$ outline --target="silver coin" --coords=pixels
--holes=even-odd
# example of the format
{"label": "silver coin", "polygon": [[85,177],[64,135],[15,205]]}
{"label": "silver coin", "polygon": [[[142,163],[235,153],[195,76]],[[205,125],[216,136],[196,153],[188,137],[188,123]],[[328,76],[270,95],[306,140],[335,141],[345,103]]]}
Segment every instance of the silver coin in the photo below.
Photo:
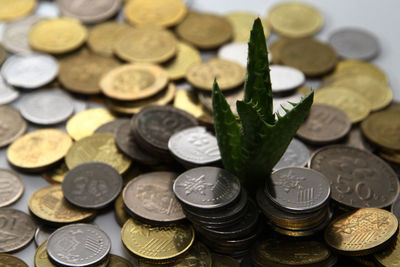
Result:
{"label": "silver coin", "polygon": [[57,76],[58,72],[58,63],[55,58],[49,55],[36,53],[21,55],[15,55],[11,56],[6,60],[1,69],[1,74],[6,81],[11,85],[16,87],[20,87],[30,89],[41,87],[50,82]]}
{"label": "silver coin", "polygon": [[0,253],[5,253],[15,251],[24,247],[30,243],[34,237],[36,226],[31,217],[25,213],[21,211],[15,209],[7,208],[0,208]]}
{"label": "silver coin", "polygon": [[49,237],[49,236],[56,230],[52,228],[48,228],[46,227],[41,226],[37,228],[35,233],[34,240],[37,247],[38,247],[42,244],[47,241]]}
{"label": "silver coin", "polygon": [[301,100],[303,96],[304,95],[299,94],[295,94],[287,97],[278,97],[280,98],[274,97],[273,100],[273,109],[274,113],[278,113],[282,116],[286,114],[286,112],[282,107],[282,105],[285,109],[290,110],[293,108],[293,104],[292,106],[289,102],[294,103],[299,103]]}
{"label": "silver coin", "polygon": [[117,170],[107,164],[99,162],[88,162],[79,165],[68,171],[62,183],[62,189],[65,199],[71,203],[79,207],[84,208],[100,209],[105,207],[117,198],[122,189],[123,181]]}
{"label": "silver coin", "polygon": [[274,167],[274,170],[276,170],[289,167],[302,167],[306,166],[310,156],[310,152],[308,148],[300,141],[294,138],[289,145],[287,149],[281,158],[278,162]]}
{"label": "silver coin", "polygon": [[172,154],[178,158],[184,161],[200,165],[205,164],[209,164],[217,161],[221,159],[221,157],[216,137],[207,131],[205,127],[192,127],[181,131],[172,135],[169,140],[168,147]]}
{"label": "silver coin", "polygon": [[223,169],[215,167],[199,167],[187,171],[178,176],[174,183],[173,188],[174,192],[178,199],[187,205],[200,208],[209,209],[217,208],[225,206],[233,202],[240,194],[240,183],[238,178],[229,172]]}
{"label": "silver coin", "polygon": [[305,80],[305,76],[302,72],[295,68],[287,66],[277,65],[270,65],[270,74],[272,89],[273,92],[276,93],[292,90],[304,84]]}
{"label": "silver coin", "polygon": [[18,200],[22,195],[24,190],[24,186],[23,182],[19,176],[19,175],[12,171],[4,169],[0,169],[0,207],[2,207],[10,205]]}
{"label": "silver coin", "polygon": [[245,67],[246,67],[247,63],[248,49],[248,44],[246,43],[241,43],[237,42],[239,43],[230,43],[222,46],[218,51],[218,57],[224,59],[236,62]]}
{"label": "silver coin", "polygon": [[41,125],[50,125],[59,123],[64,121],[70,117],[73,114],[74,108],[73,104],[68,96],[66,97],[58,93],[51,90],[43,90],[27,94],[24,95],[19,104],[21,115],[27,120],[33,123]]}
{"label": "silver coin", "polygon": [[40,1],[37,5],[35,12],[35,14],[48,18],[54,18],[59,17],[59,9],[57,4],[53,2],[45,1]]}
{"label": "silver coin", "polygon": [[356,28],[344,28],[339,30],[338,30],[331,35],[329,39],[329,43],[335,50],[340,57],[345,58],[355,59],[362,60],[370,60],[377,56],[379,52],[380,48],[379,42],[377,38],[371,33],[365,30]]}
{"label": "silver coin", "polygon": [[109,254],[111,247],[111,242],[107,234],[98,227],[90,224],[71,224],[58,229],[52,234],[50,236],[48,240],[46,249],[49,257],[58,264],[65,266],[89,266],[101,262]]}
{"label": "silver coin", "polygon": [[286,168],[275,171],[271,174],[271,180],[270,187],[265,187],[265,192],[273,202],[282,208],[294,212],[309,212],[317,209],[327,203],[331,192],[329,180],[321,173],[312,169],[296,167],[289,167],[291,168]]}
{"label": "silver coin", "polygon": [[20,93],[11,86],[6,83],[2,77],[1,75],[0,78],[0,105],[11,103],[19,97]]}
{"label": "silver coin", "polygon": [[4,30],[3,35],[3,44],[6,49],[10,52],[16,54],[24,54],[31,53],[32,51],[29,45],[28,37],[30,29],[31,29],[32,25],[44,18],[35,15],[31,15],[31,16],[18,20],[7,23]]}

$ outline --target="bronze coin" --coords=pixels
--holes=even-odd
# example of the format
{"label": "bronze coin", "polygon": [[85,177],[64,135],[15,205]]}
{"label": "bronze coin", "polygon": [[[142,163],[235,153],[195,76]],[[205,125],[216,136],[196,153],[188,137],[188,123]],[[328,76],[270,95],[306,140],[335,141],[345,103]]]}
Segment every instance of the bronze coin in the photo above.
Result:
{"label": "bronze coin", "polygon": [[0,108],[0,147],[6,146],[15,140],[19,137],[25,132],[27,128],[27,124],[20,114],[18,110],[6,105],[2,105]]}

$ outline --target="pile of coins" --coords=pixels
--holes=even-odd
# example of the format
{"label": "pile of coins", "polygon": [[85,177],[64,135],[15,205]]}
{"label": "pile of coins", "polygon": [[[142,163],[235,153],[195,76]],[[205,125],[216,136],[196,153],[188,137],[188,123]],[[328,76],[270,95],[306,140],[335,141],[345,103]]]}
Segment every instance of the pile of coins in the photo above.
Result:
{"label": "pile of coins", "polygon": [[[370,62],[380,54],[379,40],[370,32],[356,28],[336,29],[325,43],[312,37],[323,28],[324,18],[316,8],[301,2],[285,2],[273,6],[262,21],[268,46],[274,110],[282,116],[312,87],[315,91],[314,103],[308,117],[267,180],[265,188],[260,188],[256,195],[249,195],[234,175],[224,170],[213,127],[211,89],[215,77],[233,113],[237,115],[236,100],[243,100],[250,29],[257,15],[249,12],[232,12],[220,15],[190,10],[190,1],[174,0],[98,0],[16,1],[0,0],[0,21],[6,21],[0,47],[0,146],[11,168],[0,168],[0,264],[29,266],[11,254],[22,249],[34,239],[37,247],[32,263],[37,267],[52,266],[201,266],[205,267],[312,266],[346,266],[358,263],[369,266],[396,266],[400,251],[398,224],[400,217],[400,142],[400,105],[392,102],[393,95],[388,78],[380,68]],[[18,173],[39,174],[50,184],[33,191],[26,206],[30,214],[8,207],[20,199],[24,191],[24,181]],[[121,230],[121,242],[111,246],[112,236],[91,222],[99,215],[110,212],[112,207]],[[125,248],[125,259],[109,252],[118,247]],[[43,7],[51,13],[48,17],[38,10]]]}

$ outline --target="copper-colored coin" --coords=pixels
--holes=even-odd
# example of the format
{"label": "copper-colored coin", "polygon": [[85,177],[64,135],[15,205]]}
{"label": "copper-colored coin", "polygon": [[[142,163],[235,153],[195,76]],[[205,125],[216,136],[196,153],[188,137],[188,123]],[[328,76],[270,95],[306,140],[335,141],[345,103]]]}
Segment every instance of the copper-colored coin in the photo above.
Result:
{"label": "copper-colored coin", "polygon": [[0,254],[0,265],[4,266],[23,267],[28,267],[28,266],[25,262],[18,258],[14,256],[7,254]]}
{"label": "copper-colored coin", "polygon": [[140,175],[126,185],[122,193],[124,202],[129,211],[148,222],[172,222],[184,219],[185,217],[181,205],[176,198],[172,190],[172,186],[177,174],[169,172],[152,172]]}
{"label": "copper-colored coin", "polygon": [[324,144],[334,142],[341,139],[346,136],[349,132],[351,128],[351,124],[350,120],[344,111],[337,108],[331,106],[318,104],[314,104],[311,108],[309,115],[297,132],[297,136],[306,141],[312,144]]}
{"label": "copper-colored coin", "polygon": [[289,39],[284,38],[280,38],[272,43],[269,47],[269,51],[267,52],[271,53],[272,57],[272,60],[274,64],[281,64],[281,55],[283,47],[289,42]]}
{"label": "copper-colored coin", "polygon": [[337,61],[337,57],[336,53],[331,46],[315,40],[307,38],[303,39],[292,40],[285,44],[281,52],[281,60],[283,64],[296,68],[303,72],[306,76],[310,77],[314,77],[323,75],[334,69],[336,65]]}
{"label": "copper-colored coin", "polygon": [[75,223],[87,220],[95,215],[94,211],[78,208],[70,204],[64,199],[61,187],[61,185],[51,185],[42,188],[33,193],[30,198],[28,204],[29,209],[35,216],[48,223],[53,224],[60,224]]}
{"label": "copper-colored coin", "polygon": [[226,90],[233,89],[243,84],[245,78],[246,72],[245,68],[239,64],[235,62],[227,60],[215,58],[203,63],[193,64],[188,70],[186,74],[186,78],[190,84],[199,89],[212,91],[213,82],[216,77],[219,86],[221,90]]}
{"label": "copper-colored coin", "polygon": [[325,231],[325,239],[326,243],[338,252],[342,254],[355,256],[371,254],[372,252],[377,251],[394,236],[398,228],[398,221],[394,214],[385,210],[374,208],[363,208],[353,212],[347,213],[337,218],[329,224]]}
{"label": "copper-colored coin", "polygon": [[174,35],[170,31],[147,25],[129,29],[130,30],[124,30],[124,36],[120,39],[115,41],[114,50],[117,56],[126,61],[133,62],[160,63],[164,62],[172,58],[177,52],[177,41]]}
{"label": "copper-colored coin", "polygon": [[65,156],[72,145],[72,141],[68,134],[60,130],[48,128],[49,129],[37,130],[29,133],[17,139],[7,150],[7,155],[8,161],[14,166],[29,171],[39,171],[55,163],[60,160]]}
{"label": "copper-colored coin", "polygon": [[120,64],[117,60],[111,57],[106,57],[94,54],[86,50],[81,51],[60,59],[60,68],[58,76],[59,81],[66,89],[75,93],[86,94],[96,94],[100,93],[99,81],[102,75],[119,66]]}
{"label": "copper-colored coin", "polygon": [[27,127],[27,123],[22,117],[19,111],[9,106],[5,105],[1,105],[0,108],[0,147],[6,146],[15,140],[19,137],[26,131]]}
{"label": "copper-colored coin", "polygon": [[106,96],[116,100],[129,101],[137,100],[147,98],[154,95],[162,90],[167,85],[168,79],[168,73],[160,67],[156,65],[141,63],[136,64],[126,64],[112,70],[105,74],[101,79],[99,84],[102,91]]}
{"label": "copper-colored coin", "polygon": [[233,33],[232,27],[229,21],[225,18],[217,15],[212,14],[193,12],[192,10],[186,17],[182,22],[182,23],[177,26],[176,31],[178,36],[187,42],[188,42],[201,49],[214,49],[229,41],[232,37]]}

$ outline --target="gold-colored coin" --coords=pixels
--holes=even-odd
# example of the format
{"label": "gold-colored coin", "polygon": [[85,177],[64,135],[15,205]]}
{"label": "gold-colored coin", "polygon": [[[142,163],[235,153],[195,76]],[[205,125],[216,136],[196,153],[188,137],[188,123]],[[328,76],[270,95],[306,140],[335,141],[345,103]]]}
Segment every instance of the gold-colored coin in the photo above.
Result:
{"label": "gold-colored coin", "polygon": [[361,124],[361,129],[364,136],[371,142],[382,148],[386,149],[390,151],[393,150],[400,151],[400,110],[389,108],[389,109],[378,112],[372,114],[365,120]]}
{"label": "gold-colored coin", "polygon": [[50,260],[47,253],[47,241],[45,241],[37,248],[35,253],[34,260],[35,267],[56,267]]}
{"label": "gold-colored coin", "polygon": [[59,60],[59,69],[58,80],[66,89],[75,93],[86,94],[96,94],[100,93],[99,81],[102,75],[119,66],[120,64],[115,58],[102,56],[92,53],[87,50],[83,50],[81,51],[67,56]]}
{"label": "gold-colored coin", "polygon": [[71,148],[68,152],[65,158],[65,161],[68,168],[71,169],[80,164],[87,162],[101,162],[109,164],[113,167],[121,174],[125,173],[131,165],[131,160],[119,151],[117,147],[115,142],[115,138],[113,134],[101,133],[97,133],[90,136],[81,139],[73,144]]}
{"label": "gold-colored coin", "polygon": [[42,174],[43,177],[49,182],[54,184],[55,183],[62,183],[64,179],[65,175],[68,171],[68,169],[64,161],[58,167],[54,168],[43,173]]}
{"label": "gold-colored coin", "polygon": [[66,154],[72,145],[72,141],[68,134],[60,130],[48,128],[48,129],[37,130],[24,135],[20,137],[10,145],[7,151],[7,156],[8,160],[13,166],[29,171],[40,171],[61,160]]}
{"label": "gold-colored coin", "polygon": [[9,267],[28,267],[28,266],[25,262],[18,258],[12,255],[3,253],[1,254],[0,255],[0,266]]}
{"label": "gold-colored coin", "polygon": [[212,266],[215,267],[240,267],[240,266],[239,262],[235,259],[231,257],[223,255],[221,255],[213,253],[212,256]]}
{"label": "gold-colored coin", "polygon": [[85,43],[87,36],[87,30],[78,20],[66,17],[64,18],[44,19],[34,25],[29,34],[29,43],[32,48],[39,51],[52,54],[60,54],[72,51],[80,47]]}
{"label": "gold-colored coin", "polygon": [[269,52],[270,52],[272,56],[272,60],[274,64],[281,64],[281,55],[283,47],[289,42],[289,39],[284,38],[280,38],[272,43],[269,48]]}
{"label": "gold-colored coin", "polygon": [[135,114],[139,112],[143,108],[150,105],[165,105],[171,102],[174,98],[176,92],[176,86],[172,83],[170,83],[167,88],[168,89],[163,90],[155,95],[151,97],[145,99],[134,101],[122,101],[108,100],[107,103],[109,108],[113,111],[117,113],[126,114]]}
{"label": "gold-colored coin", "polygon": [[328,87],[319,89],[315,92],[314,99],[314,103],[324,104],[328,105],[333,106],[342,110],[347,114],[353,124],[363,120],[367,117],[370,112],[371,108],[369,101],[360,94],[351,90],[345,88],[339,87]]}
{"label": "gold-colored coin", "polygon": [[125,210],[122,194],[121,193],[117,199],[116,199],[114,204],[114,208],[116,219],[121,228],[130,217],[126,211]]}
{"label": "gold-colored coin", "polygon": [[335,87],[341,87],[356,91],[362,95],[370,102],[372,111],[376,111],[381,109],[389,105],[392,100],[392,90],[385,84],[381,82],[373,77],[363,74],[358,74],[354,75],[345,76],[335,80],[331,85]]}
{"label": "gold-colored coin", "polygon": [[342,254],[357,256],[370,254],[380,249],[380,246],[385,245],[395,234],[398,228],[398,220],[394,214],[385,210],[376,208],[363,208],[353,212],[347,213],[340,216],[330,223],[326,229],[324,234],[326,243],[338,252]]}
{"label": "gold-colored coin", "polygon": [[126,5],[124,9],[124,15],[127,21],[132,24],[150,24],[162,27],[170,27],[175,25],[179,23],[184,18],[187,13],[187,9],[184,2],[181,0],[165,0],[161,1],[157,0],[137,0],[133,1],[129,1]]}
{"label": "gold-colored coin", "polygon": [[114,51],[118,57],[126,61],[131,62],[160,63],[165,62],[175,56],[177,52],[177,41],[174,35],[170,31],[147,25],[129,29],[124,31],[124,36],[115,41]]}
{"label": "gold-colored coin", "polygon": [[92,135],[97,128],[102,125],[106,123],[116,119],[117,118],[106,109],[102,108],[95,108],[86,110],[85,110],[76,114],[68,120],[66,125],[66,129],[69,135],[75,140],[79,140],[85,137]]}
{"label": "gold-colored coin", "polygon": [[183,42],[178,42],[178,51],[176,57],[171,61],[165,64],[164,67],[168,74],[169,79],[174,80],[178,80],[184,78],[186,73],[190,66],[196,63],[200,63],[201,59],[199,51],[195,48],[190,45]]}
{"label": "gold-colored coin", "polygon": [[2,65],[7,58],[8,57],[8,53],[4,47],[4,46],[0,44],[0,66]]}
{"label": "gold-colored coin", "polygon": [[179,37],[187,42],[192,44],[197,47],[201,49],[213,49],[217,48],[227,42],[231,39],[233,35],[233,31],[231,23],[224,17],[212,14],[194,12],[191,10],[181,24],[176,27],[176,32]]}
{"label": "gold-colored coin", "polygon": [[130,25],[119,22],[111,21],[95,25],[89,32],[87,43],[90,49],[96,53],[106,56],[113,56],[113,48],[116,40],[118,40],[123,37],[125,29],[126,30],[132,29]]}
{"label": "gold-colored coin", "polygon": [[33,11],[36,6],[36,1],[34,0],[0,0],[0,21],[5,21],[14,20],[27,15]]}
{"label": "gold-colored coin", "polygon": [[108,264],[105,266],[110,267],[135,267],[129,261],[121,257],[116,255],[110,254],[110,256]]}
{"label": "gold-colored coin", "polygon": [[215,78],[216,78],[220,89],[225,90],[233,89],[239,86],[244,83],[246,72],[245,68],[239,64],[235,62],[218,58],[214,58],[206,62],[194,64],[190,67],[186,74],[186,78],[189,83],[196,88],[211,91],[213,84]]}
{"label": "gold-colored coin", "polygon": [[157,65],[142,63],[138,63],[134,64],[126,64],[112,70],[105,74],[101,79],[99,84],[102,91],[106,96],[116,100],[129,101],[137,100],[147,98],[154,95],[162,90],[167,85],[168,79],[168,75],[166,71]]}
{"label": "gold-colored coin", "polygon": [[396,267],[400,266],[400,232],[398,232],[396,236],[396,240],[387,248],[383,250],[380,252],[378,252],[373,255],[376,261],[380,263],[381,266],[390,267]]}
{"label": "gold-colored coin", "polygon": [[[233,42],[248,42],[249,40],[250,35],[250,31],[252,28],[254,21],[258,16],[256,14],[249,12],[233,12],[226,14],[227,19],[229,20],[232,25],[233,29]],[[268,23],[267,20],[263,19],[262,21],[264,32],[265,37],[268,37],[270,33],[270,28]]]}
{"label": "gold-colored coin", "polygon": [[206,125],[213,125],[213,117],[212,113],[205,108],[199,100],[197,94],[192,90],[177,90],[174,101],[174,107],[181,109],[187,112],[192,115],[200,121]]}
{"label": "gold-colored coin", "polygon": [[96,214],[91,210],[87,210],[76,207],[68,203],[64,198],[62,190],[61,185],[51,185],[42,188],[33,193],[30,198],[28,204],[29,209],[36,217],[49,223],[58,224],[62,224],[75,223],[90,219]]}
{"label": "gold-colored coin", "polygon": [[194,230],[192,226],[188,224],[179,224],[160,226],[154,226],[141,223],[131,218],[124,225],[121,232],[122,242],[127,249],[134,254],[142,258],[150,260],[171,260],[186,252],[192,245],[194,241]]}
{"label": "gold-colored coin", "polygon": [[283,36],[291,38],[300,38],[310,36],[318,32],[321,28],[323,24],[323,18],[319,11],[313,7],[307,4],[298,2],[287,2],[278,4],[269,10],[267,17],[269,23],[274,31]]}

